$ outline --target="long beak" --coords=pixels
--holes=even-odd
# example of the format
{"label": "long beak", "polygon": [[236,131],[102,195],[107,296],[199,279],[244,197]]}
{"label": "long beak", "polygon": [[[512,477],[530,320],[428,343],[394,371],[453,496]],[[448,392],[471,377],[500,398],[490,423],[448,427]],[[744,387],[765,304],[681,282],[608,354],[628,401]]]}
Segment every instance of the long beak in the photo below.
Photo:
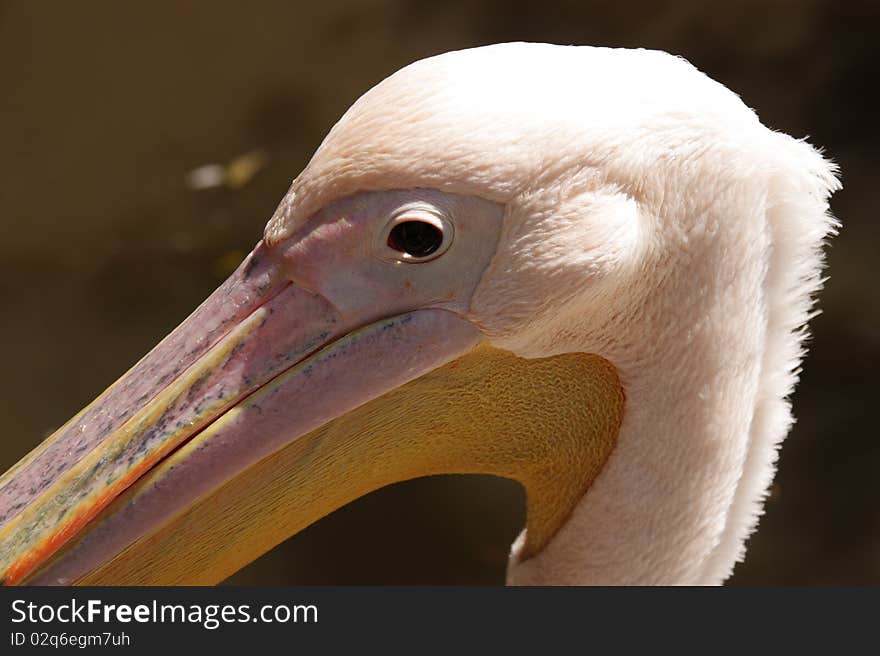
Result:
{"label": "long beak", "polygon": [[[232,476],[318,426],[470,350],[477,342],[477,330],[448,311],[424,310],[372,321],[367,317],[343,319],[328,301],[285,280],[268,250],[261,243],[229,279],[180,326],[106,392],[0,479],[0,576],[7,585],[21,582],[68,542],[77,541],[41,580],[52,583],[76,580]],[[186,449],[185,456],[177,458],[174,473],[97,522],[93,522],[101,511],[171,454]]]}

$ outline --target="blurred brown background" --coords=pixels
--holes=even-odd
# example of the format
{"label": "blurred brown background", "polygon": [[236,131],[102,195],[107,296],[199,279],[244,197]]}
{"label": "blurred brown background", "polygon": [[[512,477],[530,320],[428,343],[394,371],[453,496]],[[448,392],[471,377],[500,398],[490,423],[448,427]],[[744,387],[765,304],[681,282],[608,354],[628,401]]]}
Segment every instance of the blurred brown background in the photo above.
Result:
{"label": "blurred brown background", "polygon": [[[588,1],[482,0],[477,1],[329,0],[325,2],[32,2],[0,1],[0,344],[2,349],[0,470],[7,467],[102,390],[190,312],[231,270],[256,241],[278,201],[330,126],[362,92],[401,66],[425,55],[492,42],[516,40],[658,48],[680,54],[739,93],[768,125],[819,144],[842,166],[844,188],[832,201],[845,227],[829,250],[830,274],[802,382],[794,399],[798,423],[785,445],[767,513],[732,581],[741,584],[880,584],[880,443],[874,418],[880,348],[878,184],[877,85],[880,3],[875,0]],[[523,494],[512,482],[480,477],[436,477],[384,489],[336,512],[233,577],[235,583],[501,583],[509,544],[524,521]]]}

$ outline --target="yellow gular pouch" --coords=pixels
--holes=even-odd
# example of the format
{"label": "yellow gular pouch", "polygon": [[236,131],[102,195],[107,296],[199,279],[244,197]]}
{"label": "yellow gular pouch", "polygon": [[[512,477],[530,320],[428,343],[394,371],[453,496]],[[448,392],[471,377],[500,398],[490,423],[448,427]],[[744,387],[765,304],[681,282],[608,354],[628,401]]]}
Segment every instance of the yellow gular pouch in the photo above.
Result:
{"label": "yellow gular pouch", "polygon": [[[614,366],[596,355],[568,354],[531,361],[483,344],[464,356],[378,398],[290,443],[284,450],[251,466],[79,581],[83,585],[206,585],[220,582],[295,533],[351,501],[390,483],[440,473],[479,473],[511,478],[523,484],[527,495],[527,534],[523,557],[540,552],[561,527],[603,467],[616,443],[624,407],[624,393]],[[114,503],[123,503],[159,477],[195,444],[187,443]],[[194,440],[210,438],[210,428]]]}

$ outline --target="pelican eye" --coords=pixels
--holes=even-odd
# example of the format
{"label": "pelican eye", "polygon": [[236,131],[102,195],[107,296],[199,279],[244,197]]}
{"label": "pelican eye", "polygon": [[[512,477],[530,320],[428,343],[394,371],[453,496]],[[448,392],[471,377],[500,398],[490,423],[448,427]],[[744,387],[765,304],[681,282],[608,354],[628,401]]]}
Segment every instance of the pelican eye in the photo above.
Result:
{"label": "pelican eye", "polygon": [[443,241],[443,233],[439,228],[426,222],[416,220],[400,222],[390,231],[387,243],[393,249],[410,256],[420,258],[429,256],[439,249]]}
{"label": "pelican eye", "polygon": [[431,260],[443,254],[451,243],[453,230],[447,218],[432,208],[411,207],[403,209],[394,215],[386,228],[384,244],[391,259],[404,262],[422,262]]}

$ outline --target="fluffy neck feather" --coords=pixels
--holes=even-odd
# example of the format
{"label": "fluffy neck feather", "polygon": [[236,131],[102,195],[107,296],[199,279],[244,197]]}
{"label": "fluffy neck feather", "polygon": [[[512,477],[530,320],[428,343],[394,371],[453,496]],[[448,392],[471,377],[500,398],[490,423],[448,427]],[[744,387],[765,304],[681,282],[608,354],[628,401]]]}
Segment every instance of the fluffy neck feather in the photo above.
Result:
{"label": "fluffy neck feather", "polygon": [[827,197],[837,186],[833,167],[807,144],[761,128],[762,134],[738,153],[728,153],[729,165],[741,169],[705,183],[698,193],[682,179],[684,192],[651,207],[650,201],[640,207],[663,240],[642,251],[642,264],[623,288],[593,299],[587,311],[564,320],[565,328],[542,330],[542,338],[508,344],[520,353],[545,354],[555,350],[588,350],[605,356],[619,368],[628,398],[617,448],[603,471],[544,553],[519,563],[515,543],[508,578],[513,584],[716,584],[724,581],[744,552],[744,542],[756,524],[773,473],[777,450],[792,421],[788,397],[795,383],[814,294],[820,286],[821,245],[836,223],[827,213]]}

